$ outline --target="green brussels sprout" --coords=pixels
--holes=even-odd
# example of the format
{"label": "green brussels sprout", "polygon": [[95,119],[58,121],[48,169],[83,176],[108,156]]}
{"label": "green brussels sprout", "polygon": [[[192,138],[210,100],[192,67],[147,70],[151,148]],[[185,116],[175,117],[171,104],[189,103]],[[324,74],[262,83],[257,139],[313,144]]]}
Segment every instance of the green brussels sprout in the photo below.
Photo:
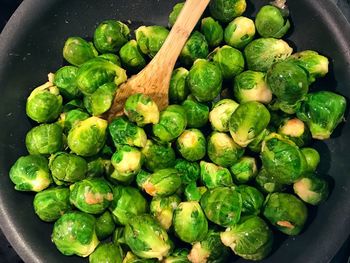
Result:
{"label": "green brussels sprout", "polygon": [[253,101],[241,104],[234,112],[231,116],[229,123],[230,134],[235,142],[240,146],[245,147],[257,137],[266,128],[270,121],[270,114],[266,107],[262,104],[258,102]]}
{"label": "green brussels sprout", "polygon": [[129,120],[135,122],[138,126],[142,127],[148,124],[157,124],[159,121],[159,110],[157,105],[151,98],[146,95],[139,93],[129,96],[125,103],[124,111]]}
{"label": "green brussels sprout", "polygon": [[280,39],[268,38],[261,38],[254,40],[245,47],[244,52],[248,68],[251,70],[265,72],[276,62],[282,61],[289,57],[292,54],[293,50],[288,44],[288,43]]}
{"label": "green brussels sprout", "polygon": [[307,218],[308,214],[307,208],[303,202],[292,194],[284,193],[272,193],[266,198],[263,214],[270,222],[273,225],[280,231],[288,235],[298,235],[302,230]]}
{"label": "green brussels sprout", "polygon": [[306,123],[310,129],[313,139],[323,140],[328,139],[334,130],[344,119],[344,115],[346,107],[346,100],[343,96],[327,91],[320,91],[318,92],[311,93],[306,96],[306,100],[302,102],[300,107],[297,112],[297,117]]}
{"label": "green brussels sprout", "polygon": [[126,225],[131,221],[130,218],[139,215],[146,213],[148,209],[148,205],[146,200],[139,191],[138,189],[131,187],[126,187],[118,185],[114,187],[113,192],[113,200],[109,208],[109,209],[113,215],[116,222],[121,225]]}
{"label": "green brussels sprout", "polygon": [[94,33],[94,44],[96,48],[100,53],[117,52],[128,40],[130,36],[130,31],[127,25],[119,21],[113,20],[106,20],[99,24]]}
{"label": "green brussels sprout", "polygon": [[242,209],[242,198],[240,193],[232,188],[226,187],[216,187],[216,188],[206,191],[202,197],[200,202],[206,216],[209,220],[221,226],[226,227],[236,223],[240,220]]}
{"label": "green brussels sprout", "polygon": [[100,58],[101,58],[111,62],[120,67],[121,67],[121,61],[119,57],[115,54],[111,53],[104,53],[106,54],[102,54],[97,57]]}
{"label": "green brussels sprout", "polygon": [[201,33],[204,35],[209,47],[213,48],[219,46],[223,40],[224,36],[224,31],[222,27],[219,22],[218,22],[211,17],[206,17],[201,20]]}
{"label": "green brussels sprout", "polygon": [[311,134],[309,128],[305,125],[306,124],[297,118],[290,118],[283,120],[283,121],[278,130],[278,133],[286,137],[292,141],[299,147],[303,147],[303,146],[308,144],[311,140]]}
{"label": "green brussels sprout", "polygon": [[250,216],[242,219],[238,224],[230,226],[226,231],[221,233],[221,240],[224,245],[230,247],[235,254],[245,259],[250,260],[261,260],[267,256],[271,252],[272,248],[273,240],[273,233],[269,228],[265,221],[257,216]]}
{"label": "green brussels sprout", "polygon": [[187,118],[186,113],[183,107],[179,105],[170,105],[164,110],[160,113],[159,123],[152,126],[153,133],[160,141],[165,142],[169,142],[175,139],[182,134],[185,129],[187,125]]}
{"label": "green brussels sprout", "polygon": [[255,181],[258,187],[262,192],[267,193],[279,192],[284,190],[284,185],[280,183],[272,176],[268,173],[264,167],[263,166],[255,179]]}
{"label": "green brussels sprout", "polygon": [[96,234],[99,240],[103,240],[112,235],[115,229],[115,223],[114,223],[112,214],[107,210],[105,212],[98,217],[96,219],[96,227],[95,225]]}
{"label": "green brussels sprout", "polygon": [[96,116],[102,115],[102,114],[106,112],[111,108],[114,98],[115,93],[117,88],[115,84],[111,82],[112,83],[106,83],[99,87],[95,92],[90,95],[86,95],[84,98],[84,105],[87,110],[91,115]]}
{"label": "green brussels sprout", "polygon": [[252,41],[256,33],[254,21],[244,16],[241,16],[236,18],[231,22],[229,23],[225,29],[224,34],[224,39],[227,45],[231,46],[238,49],[242,49],[243,48]]}
{"label": "green brussels sprout", "polygon": [[74,212],[70,212],[63,215],[55,222],[52,235],[52,240],[53,242],[61,253],[68,256],[74,255],[74,254],[82,257],[86,257],[90,255],[95,249],[98,246],[99,242],[96,235],[95,228],[95,218],[91,215],[76,211]]}
{"label": "green brussels sprout", "polygon": [[208,222],[199,203],[195,201],[190,201],[188,202],[181,202],[175,210],[174,215],[173,222],[174,226],[174,230],[177,236],[183,241],[187,243],[192,243],[203,240],[206,236],[208,231]]}
{"label": "green brussels sprout", "polygon": [[86,177],[88,178],[99,177],[103,176],[106,172],[108,172],[112,165],[111,164],[111,160],[106,160],[98,156],[93,156],[95,157],[88,158],[87,168]]}
{"label": "green brussels sprout", "polygon": [[195,181],[191,182],[185,187],[184,194],[185,196],[187,201],[200,201],[203,195],[208,189],[205,187],[204,186],[198,187]]}
{"label": "green brussels sprout", "polygon": [[329,189],[327,181],[322,178],[317,177],[314,173],[309,175],[305,176],[300,179],[296,182],[294,183],[293,187],[294,191],[298,197],[306,203],[313,205],[318,205],[326,200],[329,194]]}
{"label": "green brussels sprout", "polygon": [[87,41],[79,37],[69,37],[66,41],[63,50],[63,56],[67,62],[68,61],[71,64],[75,66],[79,66],[86,62],[87,61],[94,58],[98,56],[98,53],[91,42],[87,42]]}
{"label": "green brussels sprout", "polygon": [[153,26],[142,26],[138,28],[135,32],[136,38],[137,43],[142,53],[149,56],[151,58],[153,58],[157,53],[160,49],[165,41],[169,33],[169,30],[162,26],[159,26],[155,25]]}
{"label": "green brussels sprout", "polygon": [[241,184],[247,183],[256,177],[258,172],[256,160],[254,157],[244,156],[243,157],[239,159],[236,163],[231,166],[230,169],[233,179],[236,183]]}
{"label": "green brussels sprout", "polygon": [[272,92],[269,88],[265,80],[265,73],[249,70],[243,72],[236,77],[234,81],[234,94],[235,98],[240,102],[238,103],[243,103],[251,101],[257,101],[261,103],[267,104],[271,102],[272,98]]}
{"label": "green brussels sprout", "polygon": [[191,66],[197,59],[203,59],[207,57],[209,53],[209,49],[208,44],[204,35],[198,31],[194,31],[190,36],[186,43],[185,44],[181,52],[179,59],[183,64],[187,66]]}
{"label": "green brussels sprout", "polygon": [[171,168],[167,168],[165,169],[161,169],[152,174],[148,177],[146,179],[142,184],[142,189],[148,194],[152,196],[159,196],[163,197],[168,196],[173,194],[178,190],[182,183],[180,174],[177,169]]}
{"label": "green brussels sprout", "polygon": [[231,166],[235,163],[241,158],[244,153],[244,149],[237,145],[230,136],[225,133],[213,132],[208,139],[208,155],[211,161],[220,166],[227,167]]}
{"label": "green brussels sprout", "polygon": [[171,148],[170,144],[161,144],[154,142],[150,140],[147,140],[145,147],[144,147],[141,152],[145,158],[145,166],[148,170],[153,171],[166,168],[173,167],[175,163],[175,153],[173,149]]}
{"label": "green brussels sprout", "polygon": [[136,180],[135,180],[137,185],[141,190],[142,188],[142,186],[145,181],[150,177],[151,173],[148,172],[142,169],[141,169],[139,173],[136,176]]}
{"label": "green brussels sprout", "polygon": [[120,246],[110,242],[111,243],[106,243],[100,244],[92,254],[90,254],[89,259],[89,263],[99,263],[103,262],[116,263],[122,263],[123,257],[123,252]]}
{"label": "green brussels sprout", "polygon": [[61,68],[55,73],[53,83],[59,90],[60,94],[62,94],[64,98],[71,100],[74,99],[81,97],[81,93],[77,86],[76,80],[78,71],[78,68],[73,66],[65,66]]}
{"label": "green brussels sprout", "polygon": [[120,57],[123,65],[124,66],[129,70],[132,72],[137,72],[144,68],[146,65],[146,61],[142,53],[141,52],[136,40],[131,40],[122,46],[119,52]]}
{"label": "green brussels sprout", "polygon": [[243,14],[246,9],[247,3],[246,5],[246,0],[214,0],[210,2],[209,7],[210,12],[212,16],[213,17],[221,22],[226,23],[227,23],[233,20],[234,18],[239,16]]}
{"label": "green brussels sprout", "polygon": [[185,3],[183,2],[175,4],[175,6],[174,6],[172,11],[169,16],[168,23],[169,27],[171,28],[175,23]]}
{"label": "green brussels sprout", "polygon": [[70,186],[70,202],[76,207],[83,212],[93,214],[99,214],[105,211],[110,204],[113,199],[113,193],[107,181],[102,178],[90,178],[77,182]]}
{"label": "green brussels sprout", "polygon": [[181,201],[181,200],[176,194],[166,197],[157,197],[159,196],[154,197],[150,203],[150,211],[152,215],[156,218],[159,223],[165,230],[169,230],[172,224],[174,210],[175,210]]}
{"label": "green brussels sprout", "polygon": [[180,173],[180,174],[182,181],[183,184],[189,184],[189,183],[197,181],[200,175],[200,168],[198,163],[194,162],[190,162],[186,160],[182,159],[178,159],[175,161],[175,165],[174,168],[176,168]]}
{"label": "green brussels sprout", "polygon": [[113,141],[115,146],[117,147],[124,144],[131,146],[141,147],[145,147],[147,140],[147,136],[144,130],[143,129],[128,121],[126,118],[122,117],[117,117],[110,123],[108,129]]}
{"label": "green brussels sprout", "polygon": [[190,161],[196,161],[200,160],[205,156],[206,152],[206,140],[203,134],[200,130],[196,129],[188,129],[190,130],[186,130],[177,138],[176,145],[177,149],[182,157],[187,160]]}
{"label": "green brussels sprout", "polygon": [[40,219],[46,222],[53,222],[55,221],[72,208],[69,200],[70,192],[68,188],[62,188],[56,187],[58,188],[53,188],[44,190],[36,194],[33,201],[34,210]]}
{"label": "green brussels sprout", "polygon": [[223,99],[214,104],[213,108],[210,112],[209,115],[209,120],[213,129],[220,132],[228,132],[229,130],[229,120],[234,111],[238,108],[239,104],[234,101],[230,99]]}
{"label": "green brussels sprout", "polygon": [[27,156],[23,156],[18,159],[11,168],[9,174],[10,179],[15,185],[15,189],[19,191],[30,191],[39,192],[45,189],[50,185],[52,181],[49,170],[48,164],[48,160],[44,157],[40,155],[29,155]]}
{"label": "green brussels sprout", "polygon": [[187,79],[187,83],[192,94],[199,102],[207,102],[211,101],[216,98],[219,94],[221,90],[223,77],[220,68],[214,63],[203,59],[199,59],[195,61],[195,62],[189,72]]}
{"label": "green brussels sprout", "polygon": [[[255,139],[248,144],[248,147],[252,152],[259,153],[261,152],[262,144],[265,138],[271,133],[269,129],[266,129],[260,133]],[[271,120],[270,123],[271,125]],[[272,119],[272,116],[271,117]]]}
{"label": "green brussels sprout", "polygon": [[232,176],[231,175],[228,169],[216,165],[212,163],[204,162],[206,161],[201,161],[200,164],[201,172],[200,170],[200,175],[202,183],[208,188],[211,189],[221,186],[233,186]]}
{"label": "green brussels sprout", "polygon": [[117,87],[122,83],[126,81],[127,79],[126,71],[114,63],[104,59],[100,58],[92,59],[85,63],[79,68],[76,81],[79,89],[84,95],[90,95],[94,93],[99,87],[106,83],[114,82]]}
{"label": "green brussels sprout", "polygon": [[169,101],[172,103],[180,103],[186,99],[186,98],[189,94],[189,89],[187,84],[186,79],[188,75],[188,70],[182,67],[175,69],[172,73],[169,89]]}
{"label": "green brussels sprout", "polygon": [[188,256],[189,252],[187,249],[176,249],[170,256],[166,257],[163,261],[163,263],[192,263],[188,260]]}
{"label": "green brussels sprout", "polygon": [[307,172],[315,172],[319,163],[320,163],[320,155],[317,150],[316,150],[312,148],[302,148],[301,151],[303,154],[306,160],[307,164]]}
{"label": "green brussels sprout", "polygon": [[75,153],[82,156],[87,157],[95,155],[102,149],[105,143],[106,137],[106,130],[108,125],[107,121],[97,117],[91,117],[87,119],[79,122],[69,131],[67,140],[69,148]]}
{"label": "green brussels sprout", "polygon": [[89,118],[90,116],[89,114],[79,109],[74,109],[67,112],[65,112],[61,114],[59,119],[58,122],[61,126],[62,127],[65,134],[67,134],[71,129],[74,126],[79,122],[85,120]]}
{"label": "green brussels sprout", "polygon": [[275,6],[271,5],[266,5],[261,8],[258,12],[256,16],[255,21],[256,28],[258,32],[261,36],[266,38],[270,37],[277,38],[282,38],[286,34],[290,27],[290,22],[285,16],[282,10]]}
{"label": "green brussels sprout", "polygon": [[245,185],[239,185],[235,190],[239,192],[241,194],[242,202],[242,216],[251,215],[259,215],[263,206],[264,200],[265,200],[264,196],[260,191],[255,188],[251,186]]}
{"label": "green brussels sprout", "polygon": [[172,243],[168,236],[166,232],[158,223],[158,222],[149,215],[139,215],[141,216],[136,216],[126,225],[125,230],[124,237],[127,244],[133,252],[138,256],[144,258],[156,258],[160,261],[169,254],[172,248]]}
{"label": "green brussels sprout", "polygon": [[208,121],[209,115],[209,107],[206,105],[198,102],[193,98],[194,99],[189,99],[185,100],[182,104],[182,106],[185,110],[187,118],[187,127],[192,128],[200,128],[206,125]]}
{"label": "green brussels sprout", "polygon": [[25,141],[26,147],[30,154],[41,154],[45,155],[52,154],[58,152],[62,150],[64,146],[63,137],[63,132],[61,126],[55,123],[51,124],[42,124],[33,128],[27,133]]}
{"label": "green brussels sprout", "polygon": [[35,88],[27,99],[26,106],[26,114],[33,120],[39,123],[51,122],[57,119],[61,113],[62,107],[62,101],[63,101],[62,97],[59,93],[59,89],[51,83],[47,81],[47,83]]}
{"label": "green brussels sprout", "polygon": [[111,161],[115,171],[111,174],[111,178],[115,179],[119,182],[124,183],[130,183],[139,172],[141,168],[143,161],[143,157],[141,151],[134,147],[128,145],[124,145],[119,147],[113,155]]}
{"label": "green brussels sprout", "polygon": [[240,74],[244,69],[245,63],[243,55],[241,51],[230,46],[226,45],[215,49],[210,55],[210,57],[213,61],[220,69],[225,80],[229,80],[233,79],[236,75]]}

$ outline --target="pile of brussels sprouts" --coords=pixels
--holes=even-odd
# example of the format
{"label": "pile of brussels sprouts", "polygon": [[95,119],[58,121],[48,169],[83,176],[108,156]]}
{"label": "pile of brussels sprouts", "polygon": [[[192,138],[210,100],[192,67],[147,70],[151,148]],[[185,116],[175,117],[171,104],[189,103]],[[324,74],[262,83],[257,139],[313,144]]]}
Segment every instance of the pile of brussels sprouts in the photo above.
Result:
{"label": "pile of brussels sprouts", "polygon": [[[78,37],[67,38],[62,55],[70,64],[49,75],[49,81],[32,91],[27,100],[26,109],[28,117],[39,124],[28,132],[25,141],[29,155],[20,157],[9,171],[16,190],[37,192],[34,198],[34,211],[44,222],[54,222],[52,240],[59,251],[66,255],[89,256],[90,262],[181,262],[226,262],[232,253],[246,259],[259,260],[269,255],[273,246],[273,231],[279,231],[287,235],[297,235],[304,229],[309,206],[318,205],[327,198],[329,191],[327,180],[315,172],[321,159],[319,153],[311,147],[312,139],[321,140],[328,139],[338,124],[343,121],[346,104],[345,98],[333,92],[313,90],[312,84],[328,72],[328,59],[314,51],[308,50],[295,53],[290,45],[282,39],[290,27],[287,7],[272,4],[263,6],[253,20],[242,15],[246,8],[246,0],[211,0],[208,12],[211,16],[203,18],[186,43],[172,76],[169,91],[170,106],[160,112],[152,99],[142,94],[135,94],[129,97],[124,108],[125,116],[115,118],[110,124],[101,117],[110,108],[118,85],[126,81],[127,77],[140,71],[160,49],[170,30],[162,26],[142,26],[135,30],[136,40],[132,39],[129,27],[120,21],[110,20],[101,23],[95,31],[92,43]],[[179,2],[169,16],[169,27],[173,25],[184,4]]]}

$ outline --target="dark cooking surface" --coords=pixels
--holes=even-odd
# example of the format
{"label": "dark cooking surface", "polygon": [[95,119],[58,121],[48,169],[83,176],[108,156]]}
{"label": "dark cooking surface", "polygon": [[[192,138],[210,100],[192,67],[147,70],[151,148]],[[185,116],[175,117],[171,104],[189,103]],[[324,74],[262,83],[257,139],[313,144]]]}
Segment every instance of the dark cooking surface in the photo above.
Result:
{"label": "dark cooking surface", "polygon": [[[0,263],[18,263],[23,262],[17,255],[4,236],[0,229]],[[17,7],[23,0],[0,0],[0,32],[5,25],[11,15]],[[349,259],[350,251],[350,239],[348,239],[331,262],[332,263],[338,263],[349,262],[350,258]],[[350,0],[329,0],[336,3],[345,16],[350,22]]]}

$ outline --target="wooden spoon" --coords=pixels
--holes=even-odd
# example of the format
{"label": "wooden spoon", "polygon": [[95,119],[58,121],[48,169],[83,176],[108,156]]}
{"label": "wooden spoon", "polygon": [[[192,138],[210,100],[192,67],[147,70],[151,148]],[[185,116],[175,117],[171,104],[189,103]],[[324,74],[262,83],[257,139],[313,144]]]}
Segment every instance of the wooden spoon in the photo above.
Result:
{"label": "wooden spoon", "polygon": [[178,58],[188,38],[210,1],[211,0],[187,0],[176,22],[163,45],[151,62],[140,72],[136,75],[132,77],[118,88],[113,104],[110,110],[106,113],[105,117],[109,122],[118,116],[123,115],[123,110],[125,102],[130,95],[137,93],[141,93],[146,94],[152,98],[157,104],[160,110],[162,110],[168,106],[168,93],[170,81],[173,69]]}

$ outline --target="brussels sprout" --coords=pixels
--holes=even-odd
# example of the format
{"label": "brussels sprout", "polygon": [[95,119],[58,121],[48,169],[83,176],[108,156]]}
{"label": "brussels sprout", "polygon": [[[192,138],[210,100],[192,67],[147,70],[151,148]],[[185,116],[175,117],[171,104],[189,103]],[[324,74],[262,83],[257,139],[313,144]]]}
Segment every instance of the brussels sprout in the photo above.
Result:
{"label": "brussels sprout", "polygon": [[199,59],[203,59],[207,57],[209,53],[209,49],[208,44],[204,35],[198,31],[194,31],[190,36],[186,43],[185,44],[181,52],[179,59],[184,65],[191,66],[194,62],[195,60]]}
{"label": "brussels sprout", "polygon": [[153,128],[153,133],[160,141],[165,142],[169,142],[175,139],[182,134],[185,129],[187,125],[187,120],[186,113],[183,107],[179,105],[170,105],[164,110],[160,113],[159,123],[152,126],[152,130]]}
{"label": "brussels sprout", "polygon": [[94,44],[97,50],[101,53],[116,52],[127,42],[130,35],[130,31],[127,25],[119,21],[113,20],[106,20],[99,24],[94,33]]}
{"label": "brussels sprout", "polygon": [[244,50],[244,54],[246,59],[247,65],[250,70],[265,72],[276,62],[282,61],[289,57],[292,54],[293,50],[286,42],[280,39],[268,38],[262,38],[254,40],[248,44]]}
{"label": "brussels sprout", "polygon": [[290,235],[298,235],[302,230],[307,218],[308,213],[307,208],[303,202],[292,194],[282,193],[272,193],[266,198],[263,214],[270,222],[273,225],[279,230],[285,234]]}
{"label": "brussels sprout", "polygon": [[221,70],[224,79],[226,80],[230,80],[237,75],[243,71],[245,63],[244,58],[240,50],[234,48],[227,45],[224,46],[219,48],[217,48],[212,52],[210,56],[214,63],[215,61],[216,65],[218,65]]}
{"label": "brussels sprout", "polygon": [[98,53],[94,47],[92,43],[88,42],[83,39],[79,37],[71,37],[66,40],[63,50],[63,57],[71,64],[75,66],[79,66],[86,62],[87,61],[96,57],[97,57]]}
{"label": "brussels sprout", "polygon": [[209,120],[213,129],[216,130],[220,132],[228,132],[229,130],[229,120],[234,111],[238,108],[239,104],[234,101],[230,99],[223,99],[214,104],[213,108],[209,114]]}
{"label": "brussels sprout", "polygon": [[186,160],[182,159],[178,159],[175,161],[175,165],[174,168],[176,168],[180,173],[181,178],[183,183],[185,184],[189,184],[191,182],[196,182],[200,175],[200,168],[198,163],[194,162],[190,162]]}
{"label": "brussels sprout", "polygon": [[320,154],[315,149],[311,148],[302,148],[301,151],[305,158],[307,163],[307,172],[315,172],[319,163],[320,163]]}
{"label": "brussels sprout", "polygon": [[211,17],[206,17],[201,20],[201,33],[204,35],[209,47],[216,47],[220,45],[223,40],[224,36],[224,31],[221,25]]}
{"label": "brussels sprout", "polygon": [[89,263],[99,263],[103,262],[114,263],[122,263],[123,257],[123,252],[120,246],[110,242],[111,243],[106,243],[100,244],[92,254],[90,254],[89,259]]}
{"label": "brussels sprout", "polygon": [[245,147],[257,137],[266,128],[270,121],[270,114],[266,107],[262,104],[258,102],[247,102],[242,104],[235,110],[230,119],[229,124],[230,133],[234,141],[239,145]]}
{"label": "brussels sprout", "polygon": [[110,123],[108,129],[113,141],[115,146],[117,147],[124,144],[131,146],[141,147],[145,147],[147,140],[147,136],[144,130],[143,129],[128,121],[126,118],[122,117],[117,117]]}
{"label": "brussels sprout", "polygon": [[[262,143],[265,138],[271,133],[269,129],[266,129],[258,135],[255,139],[248,144],[248,147],[252,152],[259,153],[261,152]],[[270,123],[271,125],[271,120]],[[272,119],[272,116],[271,117]]]}
{"label": "brussels sprout", "polygon": [[231,137],[225,133],[213,132],[208,139],[208,155],[211,161],[220,166],[227,167],[232,165],[237,162],[240,157],[244,154],[244,149],[243,149],[233,141]]}
{"label": "brussels sprout", "polygon": [[174,25],[185,3],[183,2],[179,3],[177,3],[173,8],[172,12],[170,13],[169,18],[168,24],[170,28]]}
{"label": "brussels sprout", "polygon": [[81,93],[77,86],[76,80],[78,71],[78,68],[73,66],[65,66],[61,68],[55,73],[53,83],[59,90],[59,91],[63,96],[65,98],[70,100],[81,97]]}
{"label": "brussels sprout", "polygon": [[115,225],[112,215],[107,209],[103,214],[96,218],[96,234],[99,240],[103,240],[112,235],[115,229]]}
{"label": "brussels sprout", "polygon": [[149,56],[151,58],[153,58],[160,49],[165,41],[169,33],[169,30],[164,27],[155,25],[153,26],[142,26],[138,28],[135,32],[137,43],[142,53]]}
{"label": "brussels sprout", "polygon": [[27,99],[26,106],[26,114],[33,120],[39,123],[51,122],[58,118],[61,112],[62,108],[62,101],[63,101],[62,97],[59,93],[59,89],[51,83],[47,81],[47,83],[35,88]]}
{"label": "brussels sprout", "polygon": [[327,181],[323,179],[318,177],[314,174],[310,174],[310,175],[302,177],[301,179],[294,183],[293,187],[294,191],[299,197],[301,199],[305,202],[312,205],[318,205],[326,200],[329,194],[329,189]]}
{"label": "brussels sprout", "polygon": [[286,137],[292,141],[299,147],[303,147],[303,146],[308,144],[311,140],[311,134],[307,126],[302,121],[297,118],[289,118],[284,120],[278,130],[278,133]]}
{"label": "brussels sprout", "polygon": [[70,186],[70,202],[76,207],[80,210],[86,213],[95,214],[99,214],[105,211],[105,210],[110,204],[113,199],[113,195],[112,190],[109,185],[107,181],[101,178],[90,178],[77,182]]}
{"label": "brussels sprout", "polygon": [[175,210],[181,201],[181,199],[176,195],[170,195],[172,196],[164,197],[153,197],[153,198],[150,204],[150,210],[151,214],[155,217],[161,226],[166,230],[167,230],[171,227],[172,223],[174,210]]}
{"label": "brussels sprout", "polygon": [[185,187],[184,194],[185,196],[187,201],[200,201],[200,200],[203,195],[208,189],[205,187],[204,186],[198,187],[195,181],[191,182]]}
{"label": "brussels sprout", "polygon": [[158,222],[149,215],[139,215],[141,216],[136,216],[126,225],[124,234],[125,240],[127,244],[133,252],[138,256],[144,258],[156,258],[160,261],[169,254],[172,247],[172,243],[168,236],[166,232],[158,223]]}
{"label": "brussels sprout", "polygon": [[115,171],[111,174],[111,178],[115,179],[119,182],[124,183],[130,183],[139,172],[141,168],[143,161],[142,153],[136,148],[132,147],[128,145],[123,145],[117,149],[117,150],[113,155],[111,161]]}
{"label": "brussels sprout", "polygon": [[242,202],[242,216],[251,215],[259,215],[263,205],[265,199],[263,194],[258,190],[255,188],[251,186],[245,185],[241,185],[236,188],[236,190],[241,194]]}
{"label": "brussels sprout", "polygon": [[201,173],[200,171],[201,180],[206,187],[210,189],[221,186],[232,186],[233,184],[232,178],[230,173],[228,169],[216,165],[212,163],[204,162],[206,161],[201,161],[200,163]]}
{"label": "brussels sprout", "polygon": [[153,171],[166,168],[173,167],[175,163],[175,153],[171,146],[166,144],[159,144],[154,142],[150,140],[147,140],[145,147],[142,149],[142,153],[145,158],[145,166],[148,170]]}
{"label": "brussels sprout", "polygon": [[272,92],[269,88],[265,80],[265,74],[261,72],[253,71],[249,70],[243,72],[236,77],[234,81],[234,95],[237,100],[241,103],[252,101],[257,101],[261,103],[267,104],[271,102],[272,98]]}
{"label": "brussels sprout", "polygon": [[117,87],[122,83],[126,81],[127,79],[126,71],[117,65],[107,60],[100,58],[95,58],[85,63],[79,68],[76,81],[79,89],[85,95],[90,95],[94,93],[99,87],[106,83],[114,82]]}
{"label": "brussels sprout", "polygon": [[254,37],[256,32],[254,22],[250,19],[246,17],[242,16],[236,18],[231,22],[229,23],[225,29],[224,33],[224,37],[226,44],[235,48],[240,49],[244,48],[244,47],[252,41]]}
{"label": "brussels sprout", "polygon": [[204,126],[205,126],[208,121],[209,113],[209,107],[204,104],[198,102],[193,98],[194,99],[189,99],[185,100],[182,104],[182,106],[185,110],[187,118],[187,127],[194,128],[200,128]]}
{"label": "brussels sprout", "polygon": [[63,138],[63,132],[61,126],[55,123],[51,124],[42,124],[33,128],[27,133],[25,141],[26,147],[30,154],[41,154],[46,155],[55,153],[63,149],[64,145]]}
{"label": "brussels sprout", "polygon": [[139,94],[134,94],[129,97],[128,98],[125,103],[124,110],[125,113],[129,119],[129,120],[137,123],[137,125],[141,127],[147,124],[157,124],[159,121],[159,110],[157,105],[151,98],[144,94],[138,93]]}
{"label": "brussels sprout", "polygon": [[196,161],[200,160],[205,156],[206,152],[206,140],[203,134],[200,130],[196,129],[188,129],[190,130],[185,130],[178,139],[177,138],[176,145],[177,149],[182,157],[189,161]]}
{"label": "brussels sprout", "polygon": [[283,11],[277,7],[272,5],[266,5],[261,8],[257,14],[255,20],[256,29],[261,36],[266,38],[270,37],[277,38],[282,38],[286,34],[290,27],[290,23],[283,13]]}
{"label": "brussels sprout", "polygon": [[53,222],[55,221],[68,211],[71,210],[71,205],[69,199],[70,192],[68,188],[52,188],[40,192],[35,195],[33,203],[34,208],[35,212],[42,221],[49,222]]}
{"label": "brussels sprout", "polygon": [[139,48],[136,40],[131,40],[128,42],[123,46],[121,48],[119,52],[122,63],[126,68],[132,72],[137,72],[144,68],[146,65],[146,61],[144,57]]}
{"label": "brussels sprout", "polygon": [[190,263],[189,259],[188,261],[188,257],[189,251],[186,249],[176,249],[170,256],[166,257],[163,261],[163,263]]}
{"label": "brussels sprout", "polygon": [[97,117],[91,117],[78,123],[69,131],[68,136],[68,145],[71,150],[75,153],[82,156],[86,157],[96,155],[103,147],[105,143],[106,137],[106,130],[108,125],[107,121]]}
{"label": "brussels sprout", "polygon": [[230,167],[230,170],[234,181],[239,184],[243,184],[248,182],[255,178],[258,172],[256,161],[256,159],[252,157],[244,156],[241,158],[234,164]]}
{"label": "brussels sprout", "polygon": [[101,58],[111,62],[120,67],[121,66],[121,62],[119,57],[115,54],[111,53],[104,53],[106,54],[102,54],[97,57],[100,58]]}
{"label": "brussels sprout", "polygon": [[273,240],[273,234],[264,220],[263,220],[257,216],[252,216],[243,218],[238,224],[230,226],[226,231],[221,233],[221,240],[224,245],[230,247],[235,254],[245,259],[250,260],[261,260],[267,256],[271,252],[272,248]]}
{"label": "brussels sprout", "polygon": [[108,171],[111,165],[111,161],[110,160],[106,160],[98,156],[94,156],[96,157],[88,158],[87,168],[86,177],[92,178],[93,177],[100,177],[104,175],[106,171]]}
{"label": "brussels sprout", "polygon": [[284,190],[284,188],[283,184],[279,183],[275,178],[268,173],[264,167],[263,166],[255,179],[255,181],[260,190],[266,193],[280,192],[280,191]]}
{"label": "brussels sprout", "polygon": [[141,190],[142,188],[142,186],[145,181],[150,177],[151,173],[148,172],[142,169],[141,169],[139,173],[136,176],[136,180],[135,180],[137,185]]}
{"label": "brussels sprout", "polygon": [[142,195],[136,188],[130,187],[126,187],[118,185],[114,187],[113,192],[113,200],[109,208],[113,215],[116,222],[121,225],[125,225],[134,220],[129,220],[135,216],[140,215],[146,213],[148,209],[148,205],[146,199]]}
{"label": "brussels sprout", "polygon": [[327,91],[318,91],[320,92],[311,93],[306,96],[306,100],[302,102],[300,107],[297,112],[297,117],[306,123],[310,129],[313,139],[323,140],[328,139],[334,130],[344,119],[344,115],[346,107],[346,100],[343,96]]}
{"label": "brussels sprout", "polygon": [[55,245],[60,252],[65,255],[69,256],[74,254],[82,257],[86,257],[90,255],[95,249],[98,246],[99,242],[96,235],[95,228],[95,218],[91,215],[85,213],[74,211],[76,212],[70,212],[63,215],[55,222],[52,235],[52,240]]}
{"label": "brussels sprout", "polygon": [[84,97],[84,105],[87,110],[90,114],[94,116],[98,116],[108,111],[112,105],[117,86],[113,83],[106,83],[101,86],[93,93]]}
{"label": "brussels sprout", "polygon": [[169,99],[171,103],[180,103],[185,100],[189,93],[189,89],[187,83],[186,84],[186,79],[188,75],[188,70],[182,67],[175,69],[172,73],[169,89]]}
{"label": "brussels sprout", "polygon": [[207,102],[211,101],[218,96],[221,90],[223,77],[220,69],[217,65],[212,62],[207,61],[203,59],[197,59],[191,69],[187,77],[187,83],[192,94],[199,102]]}
{"label": "brussels sprout", "polygon": [[187,243],[192,243],[203,240],[206,236],[208,231],[208,222],[199,203],[195,201],[190,201],[188,202],[181,202],[175,210],[174,215],[173,222],[174,226],[174,230],[177,236],[183,241]]}
{"label": "brussels sprout", "polygon": [[152,174],[142,183],[142,187],[145,192],[152,196],[162,196],[160,197],[168,196],[173,194],[178,190],[181,185],[182,181],[181,180],[180,174],[177,169],[171,168],[167,168],[165,169],[161,169]]}
{"label": "brussels sprout", "polygon": [[67,112],[65,112],[61,114],[59,119],[58,122],[61,126],[63,129],[64,133],[68,133],[71,129],[74,126],[79,122],[87,119],[90,117],[89,114],[79,109],[74,109]]}
{"label": "brussels sprout", "polygon": [[246,9],[246,0],[214,0],[210,2],[209,8],[210,12],[213,17],[221,22],[226,23],[230,22],[231,21],[236,17],[241,16],[239,15],[243,14]]}
{"label": "brussels sprout", "polygon": [[240,219],[242,208],[242,201],[241,194],[237,191],[232,188],[226,187],[216,187],[216,188],[206,191],[202,197],[200,202],[206,216],[209,220],[223,227],[227,227],[238,222]]}

